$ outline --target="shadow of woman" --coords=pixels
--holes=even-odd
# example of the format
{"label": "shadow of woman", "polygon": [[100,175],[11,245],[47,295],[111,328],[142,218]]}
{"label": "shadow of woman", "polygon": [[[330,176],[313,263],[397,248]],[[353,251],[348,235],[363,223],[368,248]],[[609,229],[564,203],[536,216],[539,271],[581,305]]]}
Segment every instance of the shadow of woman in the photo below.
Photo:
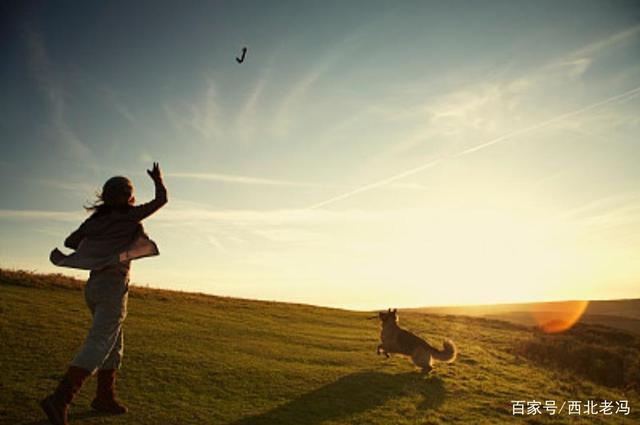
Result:
{"label": "shadow of woman", "polygon": [[378,372],[360,372],[341,377],[336,381],[314,390],[273,409],[263,413],[246,417],[232,423],[232,425],[285,424],[314,425],[327,420],[334,420],[366,411],[381,405],[390,399],[401,396],[420,396],[423,400],[417,405],[418,409],[423,410],[436,408],[444,402],[445,392],[443,384],[440,378],[434,376],[428,377],[418,373],[391,374]]}
{"label": "shadow of woman", "polygon": [[[76,412],[71,412],[69,415],[69,422],[74,423],[75,421],[79,421],[83,419],[88,419],[100,417],[108,417],[109,415],[105,413],[98,412],[94,410],[89,409],[84,411]],[[41,419],[43,420],[29,421],[31,422],[22,423],[22,425],[49,425],[52,423],[47,419]],[[43,412],[42,416],[45,416]]]}

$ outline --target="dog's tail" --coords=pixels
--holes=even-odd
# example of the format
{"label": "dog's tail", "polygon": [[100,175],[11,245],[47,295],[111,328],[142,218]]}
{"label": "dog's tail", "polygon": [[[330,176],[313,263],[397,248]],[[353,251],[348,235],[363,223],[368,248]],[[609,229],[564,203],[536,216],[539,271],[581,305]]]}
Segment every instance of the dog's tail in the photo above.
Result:
{"label": "dog's tail", "polygon": [[443,347],[444,347],[442,351],[432,348],[431,356],[435,359],[441,361],[450,363],[456,360],[457,354],[457,349],[453,341],[449,339],[445,339],[443,343]]}

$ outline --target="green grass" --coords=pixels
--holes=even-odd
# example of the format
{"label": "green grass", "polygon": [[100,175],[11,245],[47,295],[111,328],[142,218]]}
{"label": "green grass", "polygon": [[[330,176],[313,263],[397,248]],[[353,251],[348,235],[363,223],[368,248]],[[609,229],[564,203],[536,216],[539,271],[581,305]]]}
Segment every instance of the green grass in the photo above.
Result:
{"label": "green grass", "polygon": [[[609,423],[639,423],[640,398],[636,390],[602,386],[562,370],[552,368],[519,355],[517,349],[537,336],[527,328],[499,321],[459,316],[442,316],[400,312],[401,323],[439,347],[444,336],[453,338],[461,353],[452,365],[437,364],[435,374],[423,377],[408,360],[400,357],[385,358],[375,354],[379,330],[377,320],[365,320],[371,314],[301,305],[252,301],[140,288],[131,289],[129,315],[125,323],[125,357],[118,384],[119,396],[131,409],[127,415],[112,417],[94,414],[89,407],[96,383],[90,379],[72,405],[72,424],[382,424]],[[46,424],[37,402],[52,390],[85,337],[90,321],[79,282],[59,276],[0,271],[0,424]],[[552,416],[512,417],[511,400],[630,400],[631,416],[594,417]]]}

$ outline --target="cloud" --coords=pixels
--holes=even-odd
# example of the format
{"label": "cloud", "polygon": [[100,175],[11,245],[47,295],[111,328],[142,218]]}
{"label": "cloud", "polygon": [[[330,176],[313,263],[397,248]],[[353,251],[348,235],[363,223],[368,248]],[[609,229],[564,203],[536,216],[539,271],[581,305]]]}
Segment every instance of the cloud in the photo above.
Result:
{"label": "cloud", "polygon": [[49,179],[33,179],[34,182],[47,187],[64,190],[66,191],[84,195],[89,194],[93,194],[99,188],[83,182],[65,181],[61,180]]}
{"label": "cloud", "polygon": [[495,139],[478,145],[453,155],[455,157],[466,155],[511,138],[517,136],[531,132],[579,115],[584,113],[610,104],[624,102],[634,98],[640,95],[640,85],[617,95],[612,96],[578,109],[565,113],[557,115],[551,118],[535,124],[531,126],[508,133]]}
{"label": "cloud", "polygon": [[[300,182],[284,180],[270,179],[257,177],[238,175],[214,173],[189,173],[174,172],[164,174],[170,178],[210,181],[214,181],[223,183],[249,185],[264,186],[290,187],[305,188],[328,188],[345,190],[356,188],[343,185],[331,185],[316,183]],[[426,190],[434,190],[436,189],[414,183],[399,183],[391,185],[396,189]]]}
{"label": "cloud", "polygon": [[133,125],[138,125],[138,121],[137,117],[133,114],[128,106],[123,102],[118,94],[112,89],[108,87],[102,87],[100,90],[104,96],[109,105],[127,121]]}
{"label": "cloud", "polygon": [[549,61],[540,67],[534,70],[527,75],[521,77],[520,80],[524,80],[533,89],[537,85],[542,85],[552,80],[562,82],[568,79],[575,79],[580,77],[599,59],[598,57],[611,49],[624,47],[624,44],[640,35],[640,25],[636,25],[619,31],[555,58]]}
{"label": "cloud", "polygon": [[[310,206],[311,209],[317,209],[405,178],[432,167],[449,158],[464,156],[502,142],[546,127],[563,125],[570,122],[576,127],[576,119],[587,112],[611,104],[624,102],[640,95],[640,87],[634,87],[622,93],[565,113],[557,113],[550,118],[534,120],[538,112],[527,105],[538,96],[542,89],[550,90],[557,86],[566,85],[567,81],[581,77],[590,66],[598,55],[612,48],[622,46],[626,42],[640,35],[640,24],[613,34],[556,58],[524,74],[500,81],[482,81],[433,98],[428,101],[400,111],[392,108],[381,108],[380,111],[387,120],[412,119],[420,124],[401,140],[374,157],[374,161],[387,162],[390,156],[406,153],[428,141],[441,143],[447,141],[449,146],[427,162],[397,174],[351,190]],[[469,146],[469,141],[485,138],[485,142]]]}
{"label": "cloud", "polygon": [[321,202],[309,206],[308,209],[315,210],[332,204],[359,194],[394,182],[415,174],[439,164],[442,160],[442,158],[438,158],[429,162],[395,175],[360,187],[339,195],[333,197]]}
{"label": "cloud", "polygon": [[226,209],[218,210],[201,207],[183,208],[172,208],[168,207],[155,217],[158,221],[171,222],[189,222],[200,221],[237,224],[242,225],[273,225],[319,223],[325,223],[339,221],[364,221],[377,220],[393,213],[379,212],[367,212],[354,210],[337,212],[319,210],[315,211],[306,209],[256,210],[234,210]]}
{"label": "cloud", "polygon": [[613,250],[617,247],[626,246],[633,250],[640,241],[640,192],[627,192],[604,197],[565,211],[557,215],[556,219],[565,228],[575,228],[576,243],[587,243],[596,241]]}
{"label": "cloud", "polygon": [[87,215],[80,212],[53,211],[31,210],[22,210],[0,209],[0,219],[19,220],[25,220],[29,221],[38,220],[49,220],[66,222],[83,220]]}
{"label": "cloud", "polygon": [[[269,251],[278,246],[309,244],[330,244],[335,226],[361,226],[367,223],[387,223],[391,220],[396,221],[406,220],[407,216],[400,212],[385,212],[343,211],[339,212],[292,209],[286,210],[218,210],[187,202],[179,202],[178,205],[170,204],[154,215],[148,227],[152,233],[165,240],[173,240],[179,245],[188,239],[195,250],[204,245],[213,247],[222,253],[244,257],[241,253],[248,250],[260,252],[265,249]],[[28,223],[29,228],[42,227],[56,222],[65,223],[79,223],[88,216],[80,212],[22,210],[0,210],[0,227],[12,225],[16,222]]]}
{"label": "cloud", "polygon": [[211,79],[207,79],[206,85],[202,99],[192,102],[180,102],[173,104],[167,104],[163,105],[165,113],[170,121],[177,129],[182,131],[189,130],[193,131],[200,135],[206,141],[212,140],[221,134],[221,109],[218,104],[218,95],[216,83]]}
{"label": "cloud", "polygon": [[247,176],[213,173],[179,173],[167,173],[166,176],[173,178],[177,178],[199,180],[214,181],[226,183],[230,183],[250,185],[282,186],[285,187],[323,187],[319,184],[309,183],[303,183],[284,180],[267,179]]}
{"label": "cloud", "polygon": [[253,233],[272,242],[283,243],[317,242],[317,241],[326,239],[326,235],[318,232],[314,232],[301,229],[291,228],[274,228],[270,229],[265,229],[257,230]]}
{"label": "cloud", "polygon": [[323,75],[334,67],[343,59],[347,58],[349,54],[356,50],[363,40],[365,35],[371,30],[373,24],[368,24],[361,27],[355,30],[326,51],[308,70],[297,82],[293,84],[276,109],[276,113],[273,122],[272,131],[279,136],[284,136],[289,132],[293,121],[293,111],[298,112],[303,101],[312,87],[318,82]]}
{"label": "cloud", "polygon": [[62,232],[53,230],[45,228],[33,228],[32,231],[43,234],[48,236],[52,236],[58,238],[64,238],[66,233]]}
{"label": "cloud", "polygon": [[153,157],[147,151],[143,151],[139,154],[139,158],[140,162],[147,164],[153,162]]}
{"label": "cloud", "polygon": [[257,82],[248,97],[246,101],[235,118],[235,134],[239,137],[241,141],[246,142],[250,141],[253,135],[256,118],[256,110],[270,76],[271,68],[268,68],[263,75]]}
{"label": "cloud", "polygon": [[35,31],[28,29],[26,34],[29,68],[34,79],[46,96],[50,110],[50,124],[59,141],[63,142],[66,150],[73,159],[79,160],[95,168],[97,163],[92,152],[80,139],[75,133],[66,119],[67,104],[66,99],[67,93],[53,72],[51,62],[41,35]]}
{"label": "cloud", "polygon": [[395,155],[409,151],[425,142],[442,138],[450,141],[459,142],[468,139],[469,134],[487,137],[491,132],[502,131],[518,121],[524,123],[533,111],[528,105],[540,102],[540,92],[566,88],[567,84],[582,77],[595,61],[600,60],[599,56],[610,49],[624,47],[625,43],[640,35],[640,24],[620,31],[554,58],[524,73],[510,77],[506,71],[510,69],[510,65],[475,83],[471,83],[439,96],[431,96],[427,102],[422,101],[409,108],[382,108],[383,116],[388,120],[400,120],[417,119],[420,123],[410,136],[392,146],[380,156]]}
{"label": "cloud", "polygon": [[[306,224],[317,224],[337,222],[358,222],[375,221],[387,219],[399,219],[406,218],[406,212],[390,211],[379,211],[373,212],[358,210],[331,211],[325,210],[294,209],[260,210],[211,209],[201,204],[182,201],[175,205],[171,203],[153,216],[154,222],[169,224],[176,224],[200,222],[226,224],[266,226],[272,226]],[[70,212],[66,211],[25,210],[0,209],[0,219],[15,220],[32,220],[73,221],[86,219],[87,214],[80,211]]]}
{"label": "cloud", "polygon": [[640,95],[640,86],[631,89],[617,95],[609,97],[600,101],[572,111],[557,115],[551,118],[523,128],[513,131],[507,133],[471,147],[446,156],[442,156],[423,164],[392,176],[366,185],[315,204],[309,207],[311,209],[316,209],[330,205],[337,202],[351,197],[360,193],[368,191],[396,181],[415,174],[439,164],[447,158],[454,158],[464,156],[516,137],[538,130],[564,120],[604,106],[610,104],[629,100]]}
{"label": "cloud", "polygon": [[207,239],[210,245],[214,246],[217,249],[222,252],[227,252],[227,249],[220,239],[219,237],[213,235],[209,235],[208,234]]}
{"label": "cloud", "polygon": [[217,102],[218,95],[216,86],[213,80],[207,80],[207,84],[204,99],[200,105],[191,105],[190,109],[192,114],[191,119],[188,123],[206,139],[210,139],[219,133],[219,122],[220,109]]}
{"label": "cloud", "polygon": [[558,215],[558,219],[567,220],[590,218],[602,216],[604,214],[609,214],[613,211],[621,212],[636,211],[640,208],[640,193],[636,192],[625,192],[593,200],[580,206],[565,211]]}
{"label": "cloud", "polygon": [[302,79],[297,82],[283,99],[278,108],[274,121],[273,129],[275,134],[279,136],[284,136],[289,132],[292,120],[291,111],[300,105],[301,102],[308,91],[328,68],[328,63],[324,63],[321,67],[312,70],[305,75]]}
{"label": "cloud", "polygon": [[639,36],[640,36],[640,24],[638,24],[612,34],[600,40],[597,40],[570,53],[568,57],[584,57],[598,54],[615,46],[621,45]]}

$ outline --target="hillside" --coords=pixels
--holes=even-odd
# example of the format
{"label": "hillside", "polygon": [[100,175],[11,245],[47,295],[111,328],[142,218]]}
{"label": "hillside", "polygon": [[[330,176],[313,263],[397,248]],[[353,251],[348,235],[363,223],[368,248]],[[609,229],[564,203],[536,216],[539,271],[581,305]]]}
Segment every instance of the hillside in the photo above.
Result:
{"label": "hillside", "polygon": [[[125,358],[118,389],[131,411],[122,417],[99,416],[89,409],[95,383],[86,384],[72,409],[72,424],[374,424],[617,423],[640,423],[637,375],[627,357],[640,355],[638,338],[620,331],[583,325],[567,335],[541,335],[519,325],[489,319],[400,312],[401,324],[440,347],[443,337],[451,337],[461,350],[457,361],[452,365],[436,364],[436,372],[430,376],[421,376],[408,360],[397,357],[386,359],[375,354],[379,330],[377,320],[366,320],[372,314],[300,305],[235,299],[133,287],[125,330]],[[0,270],[0,424],[46,424],[37,404],[40,397],[51,391],[86,334],[89,322],[79,282],[57,275],[41,275]],[[511,400],[556,400],[559,405],[568,400],[604,400],[629,400],[631,415],[593,416],[544,415],[513,417]],[[587,370],[554,362],[558,347],[575,347],[577,338],[585,343],[575,352],[583,356],[593,351],[622,361],[623,379],[607,381]]]}
{"label": "hillside", "polygon": [[[555,313],[561,312],[577,302],[541,302],[539,303],[524,303],[441,307],[430,307],[411,309],[413,311],[431,314],[450,315],[464,315],[502,320],[526,326],[533,326],[537,324],[534,316],[544,316],[553,317]],[[607,326],[640,335],[640,299],[624,299],[622,300],[603,300],[589,301],[578,323]]]}

